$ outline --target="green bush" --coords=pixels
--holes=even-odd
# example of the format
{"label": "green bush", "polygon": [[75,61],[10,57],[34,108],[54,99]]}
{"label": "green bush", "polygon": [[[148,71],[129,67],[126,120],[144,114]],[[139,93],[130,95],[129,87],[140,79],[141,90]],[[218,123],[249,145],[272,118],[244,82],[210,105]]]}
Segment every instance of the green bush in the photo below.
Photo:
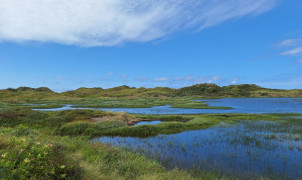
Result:
{"label": "green bush", "polygon": [[72,136],[83,135],[91,136],[95,135],[102,134],[102,132],[109,129],[122,127],[127,126],[124,122],[120,121],[101,121],[103,122],[91,123],[85,122],[81,122],[66,124],[59,128],[55,133],[57,135],[68,135]]}
{"label": "green bush", "polygon": [[55,134],[60,135],[72,135],[70,136],[76,135],[80,135],[84,134],[85,130],[90,127],[91,127],[95,126],[91,123],[84,122],[80,122],[78,123],[66,124],[59,128],[55,133]]}
{"label": "green bush", "polygon": [[119,128],[121,127],[125,127],[127,126],[126,123],[125,123],[121,121],[104,121],[102,122],[98,122],[93,124],[93,126],[91,126],[85,130],[84,134],[86,135],[93,136],[100,134],[106,130],[111,129]]}
{"label": "green bush", "polygon": [[64,116],[50,116],[52,117],[48,117],[45,121],[48,125],[48,126],[55,127],[61,126],[63,124],[67,122],[70,122],[71,121],[71,117],[67,116],[68,117]]}
{"label": "green bush", "polygon": [[43,121],[49,116],[47,114],[42,112],[36,111],[31,110],[27,108],[8,108],[10,109],[5,109],[1,111],[0,112],[0,117],[1,121],[0,122],[0,126],[4,126],[11,127],[22,124],[33,125],[37,125],[35,124],[42,125],[43,125]]}
{"label": "green bush", "polygon": [[5,149],[0,149],[0,175],[1,179],[5,180],[16,179],[78,179],[81,175],[81,171],[75,166],[70,165],[63,163],[56,146],[52,144],[43,144],[39,142],[31,142],[27,139],[23,138],[18,138],[12,137],[9,141],[9,146]]}
{"label": "green bush", "polygon": [[21,124],[22,125],[20,125],[12,131],[12,135],[19,136],[25,136],[32,135],[36,135],[36,132],[26,126],[25,126]]}

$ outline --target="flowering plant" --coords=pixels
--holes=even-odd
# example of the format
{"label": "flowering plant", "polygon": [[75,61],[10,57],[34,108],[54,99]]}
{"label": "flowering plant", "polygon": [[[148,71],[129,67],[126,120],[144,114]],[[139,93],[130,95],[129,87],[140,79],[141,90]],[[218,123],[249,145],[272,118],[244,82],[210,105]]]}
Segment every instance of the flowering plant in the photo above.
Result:
{"label": "flowering plant", "polygon": [[66,179],[68,176],[68,172],[74,167],[70,166],[67,166],[63,164],[59,164],[54,161],[54,157],[57,155],[54,152],[54,148],[52,144],[44,144],[38,141],[34,142],[29,142],[31,141],[24,138],[11,137],[9,143],[9,148],[4,150],[0,150],[0,175],[1,179]]}

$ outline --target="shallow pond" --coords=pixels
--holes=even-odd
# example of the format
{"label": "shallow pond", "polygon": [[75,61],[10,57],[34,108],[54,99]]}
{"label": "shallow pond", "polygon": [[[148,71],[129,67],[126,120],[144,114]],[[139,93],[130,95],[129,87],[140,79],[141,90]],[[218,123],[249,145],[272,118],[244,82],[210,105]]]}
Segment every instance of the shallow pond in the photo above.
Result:
{"label": "shallow pond", "polygon": [[284,127],[277,123],[262,121],[243,121],[233,125],[222,124],[208,129],[188,131],[176,134],[166,135],[161,135],[154,137],[144,138],[122,137],[102,137],[92,140],[95,142],[101,142],[110,144],[114,146],[120,146],[132,151],[145,154],[148,157],[156,160],[160,162],[167,168],[191,169],[216,172],[216,170],[225,175],[238,177],[241,179],[257,177],[278,177],[282,179],[302,179],[302,144],[301,137],[291,135],[286,132],[301,129],[301,127]]}
{"label": "shallow pond", "polygon": [[234,109],[226,110],[227,112],[238,113],[302,113],[302,103],[301,99],[297,98],[223,98],[223,99],[201,100],[196,100],[198,101],[202,101],[206,103],[210,106],[222,106],[231,107]]}
{"label": "shallow pond", "polygon": [[142,121],[137,123],[133,126],[146,125],[155,125],[163,122],[161,121]]}
{"label": "shallow pond", "polygon": [[302,113],[302,103],[301,99],[297,98],[227,98],[224,99],[202,100],[195,100],[198,101],[203,101],[210,106],[232,107],[234,109],[195,109],[177,108],[173,108],[169,105],[163,106],[159,106],[148,108],[75,108],[70,105],[66,105],[65,107],[52,109],[37,109],[44,111],[53,111],[73,109],[89,109],[109,111],[113,111],[117,112],[122,111],[129,113],[136,114],[190,114],[213,113]]}

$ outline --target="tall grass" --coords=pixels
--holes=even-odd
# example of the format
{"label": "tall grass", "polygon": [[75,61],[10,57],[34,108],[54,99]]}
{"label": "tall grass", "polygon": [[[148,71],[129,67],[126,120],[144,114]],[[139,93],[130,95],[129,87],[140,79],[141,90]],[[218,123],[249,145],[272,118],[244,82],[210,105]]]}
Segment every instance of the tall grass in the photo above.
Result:
{"label": "tall grass", "polygon": [[[52,112],[45,112],[33,111],[27,108],[19,108],[4,109],[0,111],[0,175],[2,179],[103,179],[219,179],[218,175],[205,172],[192,174],[189,172],[175,169],[170,171],[164,169],[161,165],[154,161],[146,159],[144,156],[135,154],[121,149],[102,144],[90,142],[90,138],[94,136],[105,135],[134,136],[141,137],[154,136],[158,134],[166,134],[179,132],[191,129],[200,129],[209,127],[222,122],[231,123],[240,120],[252,119],[250,120],[262,119],[275,121],[284,119],[285,116],[274,114],[253,115],[251,114],[238,114],[216,115],[212,114],[196,115],[159,115],[155,116],[139,115],[134,116],[123,113],[105,112],[101,111],[83,110]],[[131,123],[143,120],[155,120],[159,119],[165,122],[157,125],[152,125],[130,126]],[[287,123],[297,123],[297,121],[289,122]]]}

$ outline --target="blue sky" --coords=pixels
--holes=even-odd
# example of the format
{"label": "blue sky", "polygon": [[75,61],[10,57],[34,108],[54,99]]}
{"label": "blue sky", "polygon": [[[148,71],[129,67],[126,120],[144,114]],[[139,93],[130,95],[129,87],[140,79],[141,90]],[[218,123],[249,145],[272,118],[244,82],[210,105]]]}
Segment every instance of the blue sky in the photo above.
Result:
{"label": "blue sky", "polygon": [[278,88],[287,89],[302,88],[302,0],[240,0],[185,0],[168,0],[159,2],[154,0],[76,0],[71,3],[67,0],[56,1],[48,0],[43,1],[35,0],[21,1],[15,0],[0,0],[0,89],[23,86],[36,87],[46,86],[56,91],[64,91],[84,87],[97,87],[108,88],[122,85],[151,87],[164,86],[176,88],[201,83],[214,83],[222,86],[233,84],[255,84],[270,88]]}

